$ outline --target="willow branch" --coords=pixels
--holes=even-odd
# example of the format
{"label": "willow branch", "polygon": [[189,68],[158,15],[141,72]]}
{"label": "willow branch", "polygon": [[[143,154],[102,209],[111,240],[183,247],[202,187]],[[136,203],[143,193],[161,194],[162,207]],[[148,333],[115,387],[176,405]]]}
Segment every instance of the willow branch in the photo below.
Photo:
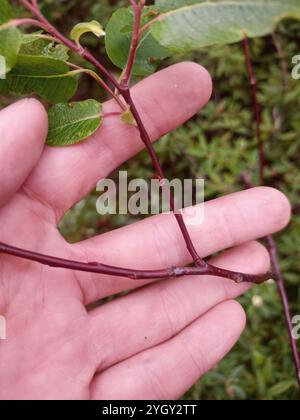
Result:
{"label": "willow branch", "polygon": [[[293,335],[293,327],[287,294],[283,277],[279,264],[277,247],[273,237],[270,234],[267,238],[273,271],[273,277],[277,285],[281,301],[283,306],[285,319],[287,327],[294,364],[296,372],[298,384],[300,390],[300,363],[296,340]],[[253,65],[252,64],[248,38],[244,37],[244,47],[247,69],[247,71],[252,92],[253,107],[255,120],[257,139],[259,150],[259,164],[261,185],[264,185],[264,178],[265,156],[264,143],[261,134],[261,108],[257,93],[257,82],[254,73]]]}
{"label": "willow branch", "polygon": [[[157,155],[153,147],[151,140],[142,120],[133,100],[130,91],[130,81],[140,38],[140,30],[141,18],[145,2],[144,0],[140,0],[139,5],[133,0],[131,2],[133,7],[135,18],[128,62],[122,78],[119,90],[127,103],[137,123],[140,133],[141,138],[150,157],[152,162],[152,165],[155,170],[159,180],[163,182],[165,176]],[[207,264],[198,254],[185,224],[182,214],[177,212],[175,208],[174,197],[170,192],[169,197],[170,206],[173,211],[179,227],[181,231],[188,250],[195,264],[201,267],[205,267]]]}
{"label": "willow branch", "polygon": [[[147,131],[142,121],[138,111],[132,99],[129,89],[125,89],[122,93],[123,97],[129,105],[132,113],[138,125],[140,132],[141,138],[149,154],[154,168],[157,174],[159,180],[164,180],[165,176],[162,168],[156,153],[153,147],[151,140]],[[186,244],[188,250],[193,260],[197,265],[202,266],[206,266],[206,262],[199,256],[192,241],[187,228],[184,221],[182,214],[178,212],[175,208],[174,198],[172,194],[169,195],[170,206],[174,214],[181,231]]]}
{"label": "willow branch", "polygon": [[278,252],[276,244],[272,236],[268,236],[267,238],[269,250],[275,278],[278,288],[284,311],[285,318],[293,357],[299,388],[300,390],[300,360],[296,341],[294,337],[292,332],[293,328],[292,319],[290,310],[286,291],[283,277],[280,268],[278,261]]}
{"label": "willow branch", "polygon": [[263,275],[251,275],[235,272],[212,266],[208,264],[204,267],[172,267],[156,270],[139,270],[112,266],[96,262],[81,262],[59,258],[19,248],[6,244],[0,242],[0,253],[31,261],[52,267],[84,272],[101,274],[133,279],[134,280],[167,279],[184,276],[209,275],[231,279],[237,283],[252,282],[258,284],[264,282],[270,278],[271,273],[267,273]]}
{"label": "willow branch", "polygon": [[[203,274],[212,275],[231,279],[239,283],[246,282],[261,283],[271,277],[271,273],[267,273],[260,275],[252,275],[225,270],[208,264],[199,256],[193,244],[183,218],[182,214],[175,211],[174,197],[170,195],[170,203],[183,236],[188,250],[192,257],[196,267],[177,268],[154,271],[140,271],[124,269],[119,267],[113,267],[98,263],[83,263],[75,261],[60,259],[13,247],[6,244],[0,244],[0,253],[8,254],[17,257],[56,267],[89,272],[94,272],[115,275],[137,279],[154,278],[169,278],[175,276]],[[129,76],[128,85],[122,86],[119,83],[101,63],[88,51],[77,45],[61,34],[42,14],[39,9],[36,1],[19,0],[28,10],[30,10],[44,27],[47,32],[59,42],[65,45],[70,49],[95,66],[98,71],[110,82],[123,97],[130,109],[137,123],[141,138],[151,158],[153,166],[158,174],[158,178],[162,181],[165,177],[161,166],[152,144],[151,140],[133,100],[130,93],[129,83],[132,70],[131,63],[128,67],[127,73]],[[134,8],[136,14],[138,10],[142,10],[144,2],[141,0],[139,6],[134,2],[136,6]],[[137,24],[134,31],[138,31]],[[135,56],[134,50],[130,53]],[[137,49],[138,43],[133,47]],[[134,34],[133,39],[138,35]]]}
{"label": "willow branch", "polygon": [[[67,46],[71,50],[79,54],[83,58],[95,66],[102,75],[106,77],[123,97],[130,109],[133,115],[136,120],[142,142],[143,142],[150,156],[153,166],[157,173],[158,178],[162,180],[165,178],[163,171],[147,131],[136,107],[131,97],[129,86],[122,87],[120,84],[100,62],[87,50],[85,50],[78,46],[60,33],[43,15],[37,6],[31,4],[26,0],[20,0],[21,3],[29,10],[33,13],[40,22],[47,26],[47,31],[60,42]],[[199,256],[194,246],[181,214],[175,214],[175,216],[189,252],[196,264],[202,266],[206,266],[206,262]],[[136,14],[142,12],[144,4],[142,0],[139,6],[134,7],[134,13]],[[171,209],[175,212],[174,199],[172,195],[170,195],[170,203]],[[136,32],[140,31],[136,24],[134,31]],[[139,35],[134,33],[133,36],[133,40]],[[129,68],[129,77],[130,77],[132,69]],[[134,50],[130,53],[135,57]],[[138,23],[138,17],[134,20]],[[136,49],[138,45],[134,43]]]}

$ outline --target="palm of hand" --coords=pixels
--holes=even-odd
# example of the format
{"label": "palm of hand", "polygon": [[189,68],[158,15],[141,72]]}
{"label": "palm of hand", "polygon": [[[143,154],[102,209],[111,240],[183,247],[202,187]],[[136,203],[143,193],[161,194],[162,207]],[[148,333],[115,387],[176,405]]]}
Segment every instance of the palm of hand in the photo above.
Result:
{"label": "palm of hand", "polygon": [[[245,318],[241,307],[231,300],[250,287],[219,278],[206,277],[178,279],[149,284],[127,280],[54,269],[0,254],[0,313],[7,318],[7,340],[0,341],[0,398],[99,399],[178,398],[205,372],[226,354],[238,338],[244,326]],[[0,202],[0,237],[3,242],[48,254],[82,261],[93,260],[143,269],[153,269],[190,262],[179,231],[172,216],[159,216],[75,245],[67,244],[56,228],[62,214],[92,189],[96,182],[141,148],[141,143],[134,128],[122,124],[117,117],[108,117],[97,134],[86,142],[68,149],[42,149],[47,129],[46,115],[40,104],[33,100],[25,100],[0,112],[0,162],[3,184]],[[190,229],[202,257],[233,246],[213,262],[225,268],[258,273],[268,269],[269,261],[266,249],[252,240],[283,228],[289,220],[289,204],[282,194],[272,189],[258,188],[206,203],[205,224]],[[207,102],[211,89],[210,80],[205,70],[195,64],[183,63],[158,73],[135,87],[134,93],[151,136],[155,140],[190,117]],[[132,293],[88,312],[85,307],[101,298],[129,289],[136,289]],[[111,102],[105,105],[105,112],[113,111],[116,105]],[[157,91],[163,99],[158,105],[155,101]]]}

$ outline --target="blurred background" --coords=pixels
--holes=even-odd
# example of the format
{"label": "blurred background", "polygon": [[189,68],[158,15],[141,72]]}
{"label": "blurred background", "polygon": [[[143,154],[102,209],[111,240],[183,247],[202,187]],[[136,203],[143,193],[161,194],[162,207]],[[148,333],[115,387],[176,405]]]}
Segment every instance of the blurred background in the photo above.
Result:
{"label": "blurred background", "polygon": [[[164,138],[155,145],[168,178],[206,178],[205,200],[244,189],[244,178],[258,183],[256,139],[253,123],[251,100],[242,45],[237,45],[214,48],[186,56],[176,57],[176,61],[192,60],[205,66],[211,74],[214,82],[213,96],[208,106],[186,124]],[[259,97],[263,110],[263,136],[266,143],[267,161],[267,184],[280,189],[289,197],[293,208],[293,217],[290,226],[276,237],[280,251],[280,262],[286,282],[293,315],[300,314],[300,117],[300,80],[293,80],[291,76],[293,56],[300,54],[300,22],[286,21],[278,27],[275,35],[251,42],[252,57],[258,82]],[[255,287],[247,295],[240,299],[248,315],[248,326],[240,341],[229,355],[186,394],[183,399],[299,399],[284,318],[275,283],[271,281],[264,285]],[[42,0],[43,11],[64,33],[68,33],[73,26],[80,21],[94,19],[105,25],[114,9],[127,4],[127,0]],[[97,193],[92,193],[89,197],[77,204],[65,217],[60,227],[62,234],[72,243],[138,220],[127,216],[99,216],[96,211]],[[120,169],[127,170],[132,177],[146,179],[154,176],[147,153],[142,152]],[[76,99],[93,98],[106,99],[92,79],[82,78]],[[93,37],[86,36],[85,42],[112,71],[119,72],[106,58],[104,47]],[[1,98],[1,107],[6,105],[14,98]],[[160,67],[170,66],[175,61],[165,60]]]}

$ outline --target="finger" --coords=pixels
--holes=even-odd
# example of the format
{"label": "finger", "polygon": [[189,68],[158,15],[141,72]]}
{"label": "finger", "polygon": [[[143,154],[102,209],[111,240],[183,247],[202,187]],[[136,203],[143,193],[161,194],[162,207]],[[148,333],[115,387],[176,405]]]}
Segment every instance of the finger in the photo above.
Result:
{"label": "finger", "polygon": [[[191,277],[168,280],[145,287],[124,297],[113,301],[93,311],[90,316],[90,343],[102,342],[105,336],[107,342],[103,347],[107,350],[102,354],[98,369],[103,370],[144,350],[164,342],[177,334],[188,325],[222,301],[232,299],[245,292],[251,285],[243,284],[238,285],[229,280],[211,276],[200,276],[195,278]],[[263,246],[256,242],[251,242],[235,248],[212,260],[213,263],[220,267],[231,270],[246,271],[257,274],[268,270],[270,262],[268,252]],[[115,332],[111,335],[107,329],[108,324],[110,330]]]}
{"label": "finger", "polygon": [[232,300],[220,304],[198,319],[172,339],[151,349],[145,351],[112,367],[94,378],[91,387],[91,393],[92,399],[118,399],[122,400],[131,399],[163,399],[168,400],[180,398],[200,377],[219,362],[229,351],[237,341],[245,326],[245,314],[241,306]]}
{"label": "finger", "polygon": [[[285,227],[290,217],[290,204],[284,195],[275,189],[264,187],[259,187],[225,196],[205,203],[203,223],[189,227],[190,234],[199,254],[204,257],[224,249],[232,247],[271,234]],[[192,261],[187,250],[180,231],[173,215],[159,215],[72,246],[77,259],[85,259],[89,261],[97,261],[108,264],[121,266],[139,269],[156,269],[173,266],[184,266]],[[84,294],[85,302],[89,303],[103,297],[146,284],[139,281],[127,280],[119,278],[110,278],[100,275],[87,276],[79,273],[78,280]]]}
{"label": "finger", "polygon": [[0,197],[0,206],[6,203],[22,185],[39,159],[43,149],[47,133],[47,115],[42,105],[37,101],[33,99],[24,99],[6,108],[0,112],[0,166],[1,170],[0,177],[1,190]]}
{"label": "finger", "polygon": [[[99,130],[89,140],[68,148],[47,148],[39,165],[29,181],[29,185],[32,190],[55,208],[59,216],[88,193],[101,178],[105,177],[114,169],[142,149],[143,145],[138,132],[135,127],[122,123],[119,116],[105,118]],[[182,63],[170,67],[155,74],[140,83],[132,89],[132,94],[147,130],[152,140],[156,140],[194,115],[208,100],[211,94],[211,78],[203,67],[193,63]],[[110,101],[104,105],[104,114],[109,114],[120,110],[114,102]],[[62,178],[64,182],[64,188],[60,188]]]}

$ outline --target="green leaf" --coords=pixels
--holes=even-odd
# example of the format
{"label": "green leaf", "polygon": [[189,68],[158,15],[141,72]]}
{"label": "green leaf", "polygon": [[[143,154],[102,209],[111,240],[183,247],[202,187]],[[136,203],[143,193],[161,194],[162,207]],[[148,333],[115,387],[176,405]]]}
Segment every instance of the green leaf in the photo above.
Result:
{"label": "green leaf", "polygon": [[295,381],[291,380],[287,381],[282,381],[270,388],[269,392],[272,397],[276,397],[281,395],[290,389],[290,388],[295,387]]}
{"label": "green leaf", "polygon": [[65,46],[61,44],[56,44],[53,42],[49,42],[49,40],[42,38],[40,35],[36,34],[33,36],[27,35],[23,35],[22,41],[22,45],[20,51],[20,55],[30,55],[35,56],[48,57],[63,61],[67,61],[69,58],[69,49]]}
{"label": "green leaf", "polygon": [[12,19],[14,15],[13,10],[10,4],[7,0],[0,0],[0,24],[7,22]]}
{"label": "green leaf", "polygon": [[32,43],[44,37],[42,29],[41,31],[37,31],[32,33],[28,33],[22,34],[22,44],[24,44],[24,45]]}
{"label": "green leaf", "polygon": [[203,2],[207,1],[205,0],[157,0],[155,3],[155,8],[156,8],[160,11],[167,11],[179,8],[180,7],[187,6]]}
{"label": "green leaf", "polygon": [[5,30],[0,30],[0,54],[3,58],[2,59],[0,71],[0,77],[4,76],[7,73],[14,67],[17,61],[18,54],[20,49],[22,36],[18,29],[14,28],[10,28]]}
{"label": "green leaf", "polygon": [[6,80],[0,80],[0,94],[6,95],[10,93],[22,94],[30,94],[35,93],[50,102],[55,103],[69,100],[75,93],[77,89],[77,81],[70,73],[69,68],[63,61],[48,57],[33,56],[19,55],[17,64],[7,76]]}
{"label": "green leaf", "polygon": [[221,45],[234,43],[243,39],[246,34],[250,38],[264,36],[271,33],[279,21],[285,18],[300,18],[300,4],[299,0],[239,0],[235,1],[211,2],[201,2],[166,12],[160,15],[151,26],[151,33],[158,42],[172,52],[183,53],[193,50],[214,45]]}
{"label": "green leaf", "polygon": [[[16,63],[19,50],[21,42],[21,35],[17,28],[11,28],[3,30],[2,31],[0,27],[0,54],[1,58],[0,69],[0,78],[4,76],[8,72],[9,72]],[[0,25],[4,24],[12,19],[14,15],[13,10],[11,6],[7,0],[0,0]]]}
{"label": "green leaf", "polygon": [[100,125],[102,120],[102,105],[95,100],[90,99],[85,101],[72,103],[71,104],[61,103],[54,106],[49,110],[49,128],[47,144],[51,146],[66,146],[75,144],[85,139],[94,133]]}
{"label": "green leaf", "polygon": [[105,33],[102,27],[99,22],[98,22],[94,20],[90,22],[86,22],[78,23],[72,30],[70,36],[72,40],[76,41],[76,43],[79,43],[81,36],[87,33],[92,33],[98,37],[104,36],[106,34]]}
{"label": "green leaf", "polygon": [[[130,8],[121,8],[114,13],[111,18],[106,27],[106,35],[105,40],[107,53],[112,62],[118,67],[123,69],[127,63],[132,35],[132,31],[134,19],[133,13]],[[168,55],[168,51],[155,40],[149,31],[146,31],[140,43],[137,53],[135,64],[133,71],[134,74],[143,76],[154,72],[158,63],[158,60],[162,59]],[[142,24],[145,24],[148,20],[146,8]]]}

